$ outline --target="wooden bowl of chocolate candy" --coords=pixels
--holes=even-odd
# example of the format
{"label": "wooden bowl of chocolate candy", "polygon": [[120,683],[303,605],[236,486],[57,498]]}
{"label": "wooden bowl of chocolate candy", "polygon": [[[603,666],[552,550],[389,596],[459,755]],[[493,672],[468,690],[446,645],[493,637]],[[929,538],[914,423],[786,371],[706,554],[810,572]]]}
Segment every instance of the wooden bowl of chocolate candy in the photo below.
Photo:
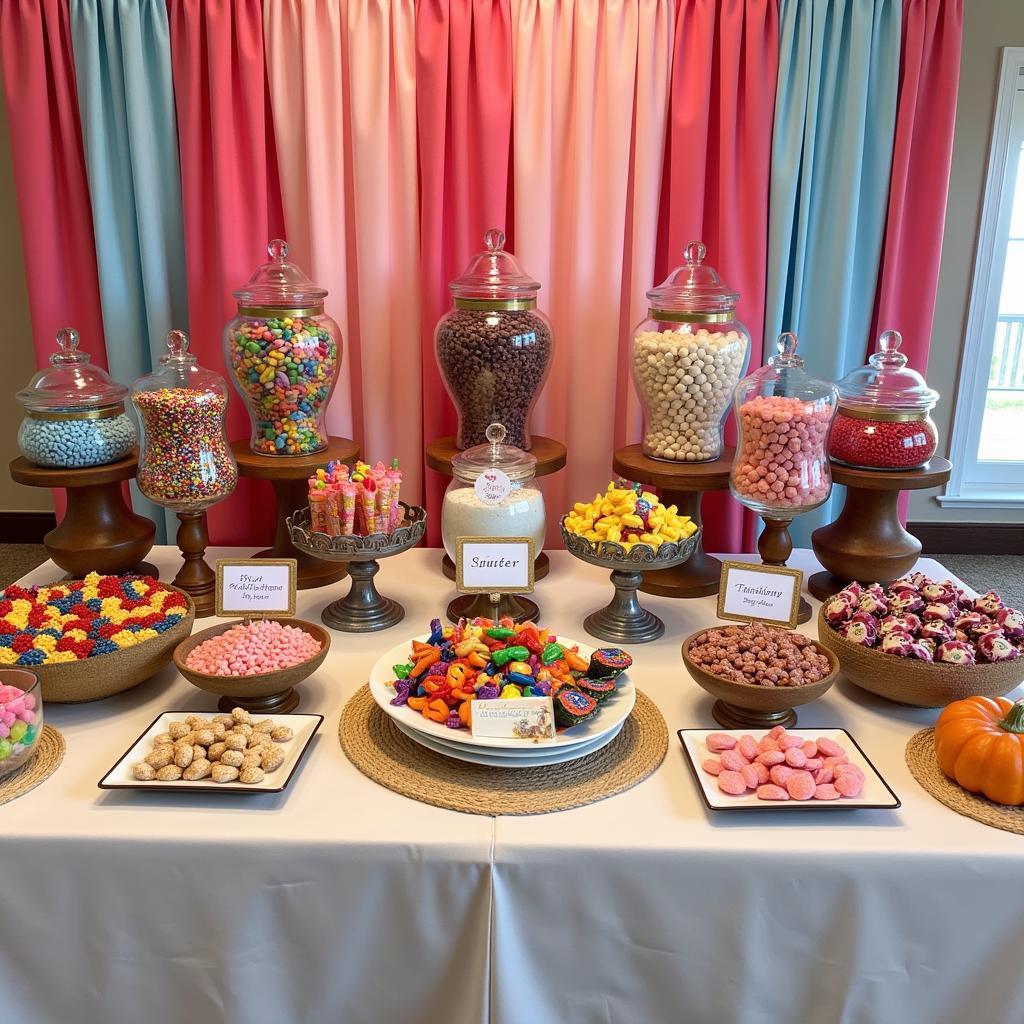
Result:
{"label": "wooden bowl of chocolate candy", "polygon": [[792,630],[752,623],[741,625],[722,625],[701,629],[687,638],[682,647],[683,661],[694,680],[716,699],[711,711],[715,719],[723,727],[734,729],[769,729],[776,725],[791,726],[798,720],[794,708],[819,698],[831,687],[838,673],[838,659],[830,650],[811,638]]}

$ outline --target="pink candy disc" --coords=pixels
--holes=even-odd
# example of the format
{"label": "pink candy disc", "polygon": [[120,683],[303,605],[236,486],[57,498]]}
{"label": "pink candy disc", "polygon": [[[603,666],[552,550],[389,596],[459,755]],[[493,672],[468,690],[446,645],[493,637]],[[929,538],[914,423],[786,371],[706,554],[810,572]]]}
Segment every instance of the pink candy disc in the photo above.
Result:
{"label": "pink candy disc", "polygon": [[763,765],[755,763],[743,768],[741,772],[747,784],[748,788],[755,790],[758,786],[769,783],[769,770]]}
{"label": "pink candy disc", "polygon": [[824,767],[834,768],[836,765],[848,763],[848,759],[846,755],[842,754],[843,755],[829,756],[824,759]]}
{"label": "pink candy disc", "polygon": [[770,776],[771,782],[777,785],[785,786],[788,780],[794,773],[797,769],[784,765],[775,765],[770,770]]}
{"label": "pink candy disc", "polygon": [[789,792],[780,786],[772,784],[767,784],[759,787],[756,792],[757,797],[762,800],[773,801],[784,801],[790,799]]}
{"label": "pink candy disc", "polygon": [[828,784],[832,782],[834,777],[832,768],[823,767],[814,773],[815,782],[819,785]]}
{"label": "pink candy disc", "polygon": [[858,772],[845,772],[835,777],[833,785],[837,792],[843,796],[851,798],[859,796],[863,790],[865,781],[862,773]]}
{"label": "pink candy disc", "polygon": [[806,764],[807,758],[803,751],[798,747],[791,747],[785,751],[785,762],[792,767],[797,768],[803,768]]}
{"label": "pink candy disc", "polygon": [[755,758],[755,762],[764,765],[769,768],[775,765],[782,764],[785,760],[785,756],[781,751],[775,750],[769,750],[760,754]]}
{"label": "pink candy disc", "polygon": [[732,750],[736,746],[737,742],[735,738],[723,733],[718,732],[709,734],[704,742],[710,752],[719,752]]}
{"label": "pink candy disc", "polygon": [[747,785],[741,773],[737,771],[724,770],[717,777],[718,788],[722,791],[730,795],[741,795],[745,793],[747,789]]}
{"label": "pink candy disc", "polygon": [[800,800],[812,799],[816,791],[816,783],[810,774],[804,771],[795,771],[786,781],[785,785],[788,793],[793,799]]}
{"label": "pink candy disc", "polygon": [[808,757],[804,766],[808,770],[813,772],[822,768],[824,764],[823,758],[819,757]]}
{"label": "pink candy disc", "polygon": [[812,740],[807,740],[802,744],[801,749],[807,758],[815,758],[818,754],[818,746],[816,742]]}
{"label": "pink candy disc", "polygon": [[722,751],[721,758],[722,765],[725,769],[738,772],[742,770],[742,768],[748,764],[747,760],[735,750]]}
{"label": "pink candy disc", "polygon": [[737,748],[741,755],[751,762],[756,758],[760,751],[757,741],[751,736],[745,735],[738,741]]}
{"label": "pink candy disc", "polygon": [[777,741],[780,749],[783,751],[801,747],[804,742],[802,738],[788,734],[779,737]]}
{"label": "pink candy disc", "polygon": [[817,750],[826,757],[836,757],[845,755],[845,751],[843,747],[832,739],[822,737],[816,741]]}
{"label": "pink candy disc", "polygon": [[716,776],[720,774],[723,769],[720,761],[716,758],[710,758],[704,760],[702,763],[702,769],[707,773]]}
{"label": "pink candy disc", "polygon": [[767,736],[777,740],[779,736],[786,734],[786,728],[780,725],[776,725],[768,732]]}
{"label": "pink candy disc", "polygon": [[838,799],[841,795],[835,786],[830,784],[818,784],[814,792],[814,799],[819,800],[833,800]]}
{"label": "pink candy disc", "polygon": [[769,736],[765,736],[758,744],[759,748],[762,752],[775,752],[780,750],[777,740]]}

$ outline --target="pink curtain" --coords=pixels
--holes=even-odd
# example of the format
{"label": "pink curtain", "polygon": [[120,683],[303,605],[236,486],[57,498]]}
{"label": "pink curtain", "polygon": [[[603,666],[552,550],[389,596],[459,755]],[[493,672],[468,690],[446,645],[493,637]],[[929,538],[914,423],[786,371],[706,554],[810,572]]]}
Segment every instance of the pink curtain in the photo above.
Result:
{"label": "pink curtain", "polygon": [[403,495],[416,500],[421,489],[422,455],[416,146],[415,11],[413,0],[324,0],[315,4],[297,0],[276,0],[265,5],[265,35],[284,208],[295,258],[317,283],[328,289],[327,309],[340,323],[346,344],[341,376],[327,417],[331,432],[358,439],[369,461],[398,456],[404,469]]}
{"label": "pink curtain", "polygon": [[[762,362],[771,145],[778,59],[778,12],[776,0],[680,0],[676,19],[668,142],[666,146],[656,276],[659,281],[680,261],[687,241],[701,239],[707,247],[707,262],[716,267],[725,283],[740,293],[737,315],[751,333],[750,367]],[[744,511],[727,493],[706,494],[702,503],[706,551],[749,550],[753,525],[744,530]],[[735,429],[731,419],[726,441],[735,444]]]}
{"label": "pink curtain", "polygon": [[[434,354],[433,333],[437,320],[450,305],[448,282],[462,271],[472,254],[482,249],[484,231],[493,226],[506,231],[508,247],[514,251],[509,174],[512,118],[512,64],[511,17],[508,0],[420,0],[416,22],[417,119],[419,143],[422,390],[424,397],[422,427],[423,443],[455,433],[457,416],[441,381]],[[425,495],[430,509],[439,510],[447,478],[427,469]],[[428,543],[440,544],[440,517],[434,514],[429,522]]]}
{"label": "pink curtain", "polygon": [[[204,366],[225,374],[220,337],[225,324],[236,312],[231,292],[245,282],[258,264],[267,261],[267,241],[284,233],[265,79],[262,9],[259,0],[235,0],[229,4],[199,0],[168,0],[179,140],[188,285],[191,348]],[[213,543],[254,544],[271,542],[273,535],[273,506],[268,483],[242,479],[230,499],[212,507],[207,514]],[[250,420],[232,385],[227,428],[231,438],[249,437]]]}
{"label": "pink curtain", "polygon": [[627,321],[639,316],[650,280],[650,258],[633,268],[634,254],[654,251],[658,188],[671,61],[672,6],[660,0],[582,0],[553,4],[539,0],[513,0],[515,249],[525,268],[543,284],[537,304],[551,316],[556,340],[552,368],[534,416],[535,431],[565,442],[570,456],[566,470],[543,481],[550,510],[548,543],[558,537],[558,512],[576,499],[608,484],[612,452],[629,425],[632,382],[621,371],[629,341]]}

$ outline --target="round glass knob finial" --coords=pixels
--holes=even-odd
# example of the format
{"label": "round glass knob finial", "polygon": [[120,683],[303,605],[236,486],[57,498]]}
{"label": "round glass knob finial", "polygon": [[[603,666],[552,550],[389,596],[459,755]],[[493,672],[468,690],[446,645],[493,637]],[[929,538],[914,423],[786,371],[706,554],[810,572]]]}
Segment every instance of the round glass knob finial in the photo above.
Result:
{"label": "round glass knob finial", "polygon": [[268,255],[276,262],[282,263],[287,259],[289,248],[286,241],[278,238],[271,241],[267,247]]}
{"label": "round glass knob finial", "polygon": [[700,265],[703,261],[706,255],[706,247],[701,241],[691,241],[684,247],[684,257],[687,263],[693,265]]}
{"label": "round glass knob finial", "polygon": [[886,330],[879,336],[879,349],[884,352],[894,352],[898,350],[902,344],[902,336],[900,332],[895,330]]}
{"label": "round glass knob finial", "polygon": [[783,332],[778,337],[776,343],[776,347],[779,354],[786,359],[791,359],[796,353],[798,343],[798,339],[796,334],[792,332]]}
{"label": "round glass knob finial", "polygon": [[168,333],[166,342],[169,355],[172,357],[179,357],[185,355],[189,346],[189,340],[187,334],[180,330],[174,329]]}
{"label": "round glass knob finial", "polygon": [[484,239],[485,245],[488,250],[492,252],[503,250],[506,238],[505,234],[501,229],[495,228],[490,228],[485,232]]}
{"label": "round glass knob finial", "polygon": [[899,367],[906,365],[908,359],[899,350],[903,340],[900,332],[895,330],[886,330],[878,338],[878,351],[869,358],[869,362],[874,366]]}
{"label": "round glass knob finial", "polygon": [[56,338],[61,354],[65,356],[75,356],[79,345],[79,334],[73,327],[64,327],[57,331]]}
{"label": "round glass knob finial", "polygon": [[496,446],[504,442],[507,432],[503,424],[499,423],[492,423],[486,428],[485,437],[492,445]]}

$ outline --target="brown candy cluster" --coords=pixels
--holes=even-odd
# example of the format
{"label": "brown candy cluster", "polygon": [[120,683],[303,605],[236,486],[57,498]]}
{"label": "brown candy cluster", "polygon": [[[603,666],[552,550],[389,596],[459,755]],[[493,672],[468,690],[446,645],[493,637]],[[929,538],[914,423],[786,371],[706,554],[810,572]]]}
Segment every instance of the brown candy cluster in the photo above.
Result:
{"label": "brown candy cluster", "polygon": [[455,310],[442,320],[437,329],[436,348],[439,364],[460,415],[460,428],[456,444],[462,449],[486,442],[485,431],[492,422],[500,422],[506,429],[506,443],[525,449],[529,447],[528,416],[546,376],[552,349],[551,331],[542,317],[528,311],[491,311]]}
{"label": "brown candy cluster", "polygon": [[830,660],[816,648],[813,640],[799,633],[755,623],[738,625],[711,628],[696,636],[689,645],[688,655],[694,663],[713,675],[729,680],[764,686],[786,687],[810,684],[825,678],[830,672]]}

